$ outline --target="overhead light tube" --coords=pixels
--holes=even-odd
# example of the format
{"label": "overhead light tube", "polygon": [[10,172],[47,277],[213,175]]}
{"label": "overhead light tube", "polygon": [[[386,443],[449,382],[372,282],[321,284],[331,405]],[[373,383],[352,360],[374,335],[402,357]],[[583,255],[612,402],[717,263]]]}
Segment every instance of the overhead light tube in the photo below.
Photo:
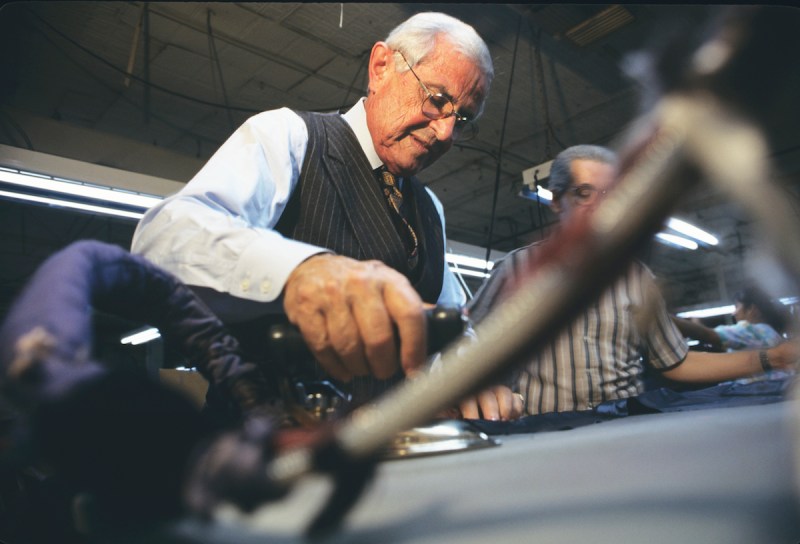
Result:
{"label": "overhead light tube", "polygon": [[[0,167],[0,196],[20,200],[83,210],[98,213],[138,219],[142,217],[144,211],[161,201],[162,197],[82,182],[3,167]],[[109,206],[118,205],[122,209]]]}
{"label": "overhead light tube", "polygon": [[673,234],[662,232],[656,233],[656,239],[661,242],[691,250],[696,250],[699,246],[695,241]]}
{"label": "overhead light tube", "polygon": [[667,227],[675,231],[698,241],[711,245],[718,245],[719,241],[715,236],[683,220],[675,218],[668,218]]}
{"label": "overhead light tube", "polygon": [[8,191],[0,190],[0,197],[4,197],[13,199],[74,209],[95,213],[122,217],[139,220],[143,215],[143,212],[136,212],[116,209],[108,207],[82,203],[61,199]]}
{"label": "overhead light tube", "polygon": [[119,340],[121,344],[139,345],[157,339],[161,337],[160,332],[157,328],[147,326],[128,333]]}

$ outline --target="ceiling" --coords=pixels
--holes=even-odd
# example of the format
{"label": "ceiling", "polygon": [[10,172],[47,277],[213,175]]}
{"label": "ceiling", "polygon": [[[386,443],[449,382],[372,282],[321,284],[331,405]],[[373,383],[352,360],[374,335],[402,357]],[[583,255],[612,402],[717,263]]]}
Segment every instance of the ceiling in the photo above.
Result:
{"label": "ceiling", "polygon": [[[476,140],[460,145],[420,175],[445,205],[449,240],[506,251],[542,237],[555,220],[547,208],[520,197],[523,170],[551,159],[566,146],[582,143],[615,145],[640,110],[641,86],[622,70],[628,55],[646,48],[668,29],[688,33],[719,7],[680,5],[526,4],[288,3],[26,2],[5,4],[0,11],[0,143],[26,149],[185,182],[241,122],[256,112],[283,106],[307,110],[330,111],[348,107],[365,92],[365,64],[373,43],[414,12],[435,10],[452,14],[473,25],[488,43],[497,72]],[[734,205],[704,186],[688,196],[676,214],[714,233],[721,240],[719,247],[688,252],[654,243],[643,257],[661,279],[671,309],[727,300],[747,276],[749,257],[757,247],[749,219]],[[0,309],[4,309],[39,262],[56,249],[78,238],[95,238],[128,246],[134,225],[129,221],[81,214],[0,200]],[[797,180],[800,134],[792,129],[771,149],[787,178]],[[586,22],[601,15],[608,33],[586,33]]]}

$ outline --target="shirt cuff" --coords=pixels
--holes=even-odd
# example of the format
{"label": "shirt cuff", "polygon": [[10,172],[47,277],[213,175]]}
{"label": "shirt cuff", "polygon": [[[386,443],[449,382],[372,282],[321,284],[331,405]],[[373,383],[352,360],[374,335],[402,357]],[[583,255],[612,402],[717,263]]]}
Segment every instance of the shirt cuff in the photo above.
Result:
{"label": "shirt cuff", "polygon": [[273,301],[280,296],[291,272],[301,263],[315,254],[330,253],[328,249],[284,238],[275,233],[277,240],[270,237],[270,239],[258,238],[243,251],[230,277],[229,293],[241,298],[263,302]]}

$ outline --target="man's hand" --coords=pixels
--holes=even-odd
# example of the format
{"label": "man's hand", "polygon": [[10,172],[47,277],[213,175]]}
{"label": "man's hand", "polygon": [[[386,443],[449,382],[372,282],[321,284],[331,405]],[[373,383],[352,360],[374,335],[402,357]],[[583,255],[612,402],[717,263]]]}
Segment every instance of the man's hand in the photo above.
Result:
{"label": "man's hand", "polygon": [[774,369],[789,370],[797,368],[800,357],[800,345],[796,339],[791,341],[787,341],[767,350],[769,361],[771,365]]}
{"label": "man's hand", "polygon": [[349,381],[355,376],[372,375],[380,379],[388,379],[401,367],[407,375],[424,364],[426,356],[426,328],[423,304],[417,293],[404,276],[378,261],[359,261],[326,253],[309,258],[296,268],[289,277],[285,289],[284,306],[288,319],[299,328],[312,354],[327,372],[336,380]]}
{"label": "man's hand", "polygon": [[461,402],[459,407],[462,417],[466,419],[483,419],[496,421],[498,420],[507,421],[519,418],[523,414],[524,402],[522,395],[512,392],[510,388],[501,385],[492,387],[481,392],[477,395]]}

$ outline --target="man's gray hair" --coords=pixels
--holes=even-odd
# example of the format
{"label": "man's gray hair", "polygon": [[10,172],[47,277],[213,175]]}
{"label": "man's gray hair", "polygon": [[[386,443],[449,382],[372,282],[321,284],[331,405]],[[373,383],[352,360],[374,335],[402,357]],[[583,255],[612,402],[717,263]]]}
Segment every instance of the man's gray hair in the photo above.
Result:
{"label": "man's gray hair", "polygon": [[554,160],[551,166],[547,188],[554,193],[554,197],[559,197],[565,193],[573,183],[571,168],[572,162],[576,160],[590,160],[610,165],[616,167],[618,163],[618,158],[615,152],[605,147],[594,145],[577,145],[568,148],[559,153]]}
{"label": "man's gray hair", "polygon": [[[455,50],[474,62],[484,76],[488,88],[491,84],[494,76],[493,64],[488,47],[473,27],[454,17],[439,12],[422,12],[411,17],[396,27],[385,40],[392,50],[401,51],[412,67],[421,62],[434,48],[437,37],[442,36],[452,45]],[[395,54],[397,71],[402,72],[409,70],[399,55]]]}

